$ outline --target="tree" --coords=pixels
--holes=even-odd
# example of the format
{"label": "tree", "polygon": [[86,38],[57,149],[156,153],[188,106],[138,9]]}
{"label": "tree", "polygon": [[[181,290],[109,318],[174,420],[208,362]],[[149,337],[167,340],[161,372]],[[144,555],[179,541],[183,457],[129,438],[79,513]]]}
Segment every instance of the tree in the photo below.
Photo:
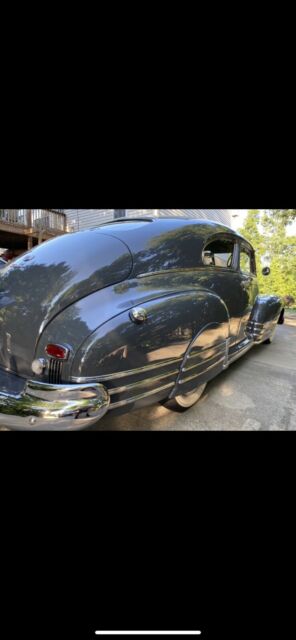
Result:
{"label": "tree", "polygon": [[285,225],[290,224],[294,221],[296,220],[296,209],[284,209],[280,210],[276,209],[274,209],[270,211],[271,216],[278,220],[283,222]]}
{"label": "tree", "polygon": [[[281,211],[264,211],[253,210],[249,211],[242,229],[240,229],[240,233],[249,240],[256,251],[258,278],[260,293],[276,294],[282,296],[291,296],[296,299],[296,236],[287,236],[287,216],[281,215]],[[265,258],[269,260],[271,271],[270,276],[266,277],[262,276],[261,264]],[[290,212],[295,210],[285,210]]]}

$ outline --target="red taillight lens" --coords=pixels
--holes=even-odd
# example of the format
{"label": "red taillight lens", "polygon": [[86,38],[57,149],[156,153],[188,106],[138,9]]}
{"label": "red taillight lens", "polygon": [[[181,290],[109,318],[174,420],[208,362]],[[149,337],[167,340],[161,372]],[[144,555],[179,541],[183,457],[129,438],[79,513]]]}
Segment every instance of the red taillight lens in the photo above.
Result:
{"label": "red taillight lens", "polygon": [[45,349],[46,354],[51,357],[56,359],[63,360],[67,359],[69,353],[69,349],[68,348],[61,345],[53,344],[48,344]]}

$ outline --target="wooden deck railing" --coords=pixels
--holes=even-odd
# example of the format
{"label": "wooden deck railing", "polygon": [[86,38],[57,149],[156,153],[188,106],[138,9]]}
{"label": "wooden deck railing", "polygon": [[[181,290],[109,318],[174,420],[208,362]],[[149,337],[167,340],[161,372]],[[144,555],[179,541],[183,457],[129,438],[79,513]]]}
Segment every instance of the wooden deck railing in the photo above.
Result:
{"label": "wooden deck railing", "polygon": [[47,209],[0,209],[0,224],[3,223],[18,228],[42,230],[46,231],[46,230],[59,233],[66,232],[66,215],[60,211]]}

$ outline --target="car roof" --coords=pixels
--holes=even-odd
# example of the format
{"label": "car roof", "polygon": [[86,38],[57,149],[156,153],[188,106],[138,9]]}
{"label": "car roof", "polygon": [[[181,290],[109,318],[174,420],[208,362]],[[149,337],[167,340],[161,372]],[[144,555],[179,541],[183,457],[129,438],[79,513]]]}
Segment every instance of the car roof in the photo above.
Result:
{"label": "car roof", "polygon": [[242,238],[234,230],[218,222],[205,219],[197,219],[168,217],[152,218],[134,218],[117,219],[91,230],[99,234],[111,235],[122,241],[129,249],[133,258],[133,271],[136,275],[161,269],[174,268],[191,268],[199,262],[202,264],[202,250],[206,242],[217,234],[226,234],[235,238]]}
{"label": "car roof", "polygon": [[163,216],[156,218],[146,217],[120,218],[104,223],[94,229],[95,230],[114,235],[128,243],[133,240],[133,236],[137,236],[139,242],[141,238],[145,241],[149,237],[157,236],[157,235],[182,228],[193,227],[200,232],[200,236],[204,238],[219,233],[225,233],[230,234],[251,244],[234,229],[214,220],[182,217]]}
{"label": "car roof", "polygon": [[152,235],[156,235],[161,232],[189,226],[199,227],[202,235],[204,235],[206,230],[213,232],[216,230],[222,232],[229,232],[235,235],[239,235],[232,229],[216,221],[207,219],[195,219],[184,217],[167,217],[163,216],[158,218],[145,217],[123,218],[113,220],[102,224],[95,229],[102,229],[104,232],[117,233],[123,236],[129,234],[135,227],[140,233],[141,229],[146,229],[146,232]]}

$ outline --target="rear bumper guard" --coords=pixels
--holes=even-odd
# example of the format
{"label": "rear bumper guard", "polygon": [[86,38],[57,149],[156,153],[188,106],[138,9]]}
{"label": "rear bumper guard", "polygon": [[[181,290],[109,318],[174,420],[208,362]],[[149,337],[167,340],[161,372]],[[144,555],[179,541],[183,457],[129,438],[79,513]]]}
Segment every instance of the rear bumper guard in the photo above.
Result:
{"label": "rear bumper guard", "polygon": [[33,380],[28,380],[22,392],[16,395],[0,391],[0,424],[14,429],[37,430],[75,430],[87,427],[101,418],[109,408],[110,398],[107,390],[101,383],[95,383],[64,385],[57,385],[38,382]]}

